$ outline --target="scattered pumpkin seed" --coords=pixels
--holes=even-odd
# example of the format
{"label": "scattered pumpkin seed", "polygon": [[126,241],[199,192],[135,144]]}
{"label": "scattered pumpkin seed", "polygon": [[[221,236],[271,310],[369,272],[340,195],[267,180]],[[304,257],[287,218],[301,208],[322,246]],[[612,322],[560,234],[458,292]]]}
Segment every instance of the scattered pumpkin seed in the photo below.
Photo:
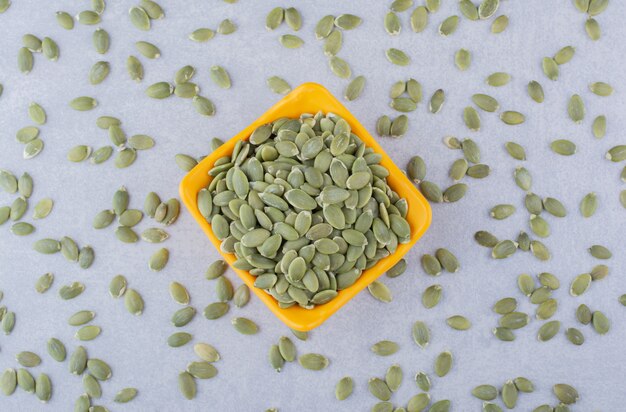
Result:
{"label": "scattered pumpkin seed", "polygon": [[376,355],[383,356],[389,356],[395,354],[399,350],[399,346],[396,342],[385,340],[378,342],[371,347],[372,353],[373,351]]}
{"label": "scattered pumpkin seed", "polygon": [[301,355],[298,359],[299,364],[306,369],[313,370],[320,370],[324,369],[328,366],[329,362],[327,358],[321,354],[313,353],[306,353],[308,354]]}

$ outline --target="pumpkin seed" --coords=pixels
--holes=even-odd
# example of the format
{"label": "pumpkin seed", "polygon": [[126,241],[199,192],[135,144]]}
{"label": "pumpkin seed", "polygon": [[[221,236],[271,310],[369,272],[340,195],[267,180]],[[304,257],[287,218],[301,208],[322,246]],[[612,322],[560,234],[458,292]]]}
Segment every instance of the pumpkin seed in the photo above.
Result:
{"label": "pumpkin seed", "polygon": [[86,310],[82,310],[73,314],[68,320],[68,324],[72,326],[80,326],[84,325],[89,322],[95,318],[95,312]]}
{"label": "pumpkin seed", "polygon": [[246,335],[252,335],[258,333],[258,326],[252,321],[246,318],[240,317],[236,317],[231,320],[231,323],[235,329],[240,333]]}
{"label": "pumpkin seed", "polygon": [[187,290],[183,285],[178,282],[171,282],[169,288],[171,297],[176,302],[182,305],[188,305],[190,300],[189,294]]}
{"label": "pumpkin seed", "polygon": [[499,241],[493,248],[492,251],[492,257],[496,259],[501,259],[506,258],[513,254],[517,249],[517,244],[510,240]]}
{"label": "pumpkin seed", "polygon": [[220,360],[220,356],[217,350],[212,346],[208,344],[204,343],[199,343],[194,345],[194,351],[198,357],[207,362],[216,362]]}
{"label": "pumpkin seed", "polygon": [[163,269],[167,265],[169,258],[169,250],[165,248],[161,248],[154,253],[151,257],[149,261],[149,268],[153,271],[159,271]]}
{"label": "pumpkin seed", "polygon": [[439,285],[432,285],[425,289],[422,295],[422,303],[425,308],[430,309],[437,305],[441,299],[443,288]]}
{"label": "pumpkin seed", "polygon": [[559,73],[559,69],[558,65],[554,59],[549,57],[544,57],[542,61],[542,68],[544,73],[549,79],[554,81],[558,79]]}
{"label": "pumpkin seed", "polygon": [[465,49],[459,49],[455,54],[455,64],[458,69],[462,71],[464,71],[468,69],[471,63],[471,55],[469,51]]}
{"label": "pumpkin seed", "polygon": [[195,317],[196,312],[195,308],[190,306],[186,306],[186,307],[179,310],[174,313],[171,320],[172,324],[176,327],[180,327],[185,326]]}
{"label": "pumpkin seed", "polygon": [[590,18],[585,21],[585,30],[588,36],[591,40],[596,41],[600,39],[601,35],[601,28],[597,20],[593,18]]}
{"label": "pumpkin seed", "polygon": [[92,25],[100,23],[101,19],[99,14],[97,12],[90,10],[85,10],[81,12],[76,16],[76,20],[80,23],[86,25]]}
{"label": "pumpkin seed", "polygon": [[529,82],[527,88],[528,93],[531,98],[536,102],[541,104],[544,100],[544,92],[542,87],[541,84],[536,81],[532,80],[534,81]]}
{"label": "pumpkin seed", "polygon": [[38,366],[41,362],[41,358],[36,354],[32,352],[28,351],[23,351],[16,354],[15,358],[19,364],[25,367],[34,367]]}
{"label": "pumpkin seed", "polygon": [[441,263],[435,256],[428,254],[424,254],[421,259],[421,263],[422,267],[426,273],[432,276],[437,276],[441,273],[442,267]]}
{"label": "pumpkin seed", "polygon": [[85,287],[82,283],[78,282],[74,282],[68,285],[65,285],[59,289],[59,296],[65,300],[69,300],[74,298],[80,295],[84,291]]}
{"label": "pumpkin seed", "polygon": [[505,111],[500,114],[500,118],[505,124],[510,125],[518,125],[524,122],[525,121],[525,117],[522,113],[515,111]]}
{"label": "pumpkin seed", "polygon": [[[105,54],[108,50],[110,46],[110,37],[107,31],[101,28],[97,28],[94,32],[92,36],[92,42],[95,49],[97,53],[101,54]],[[141,64],[137,61],[136,63]],[[130,56],[129,59],[133,56]]]}
{"label": "pumpkin seed", "polygon": [[460,315],[455,315],[446,319],[446,323],[452,328],[456,330],[468,330],[471,326],[471,322],[466,318]]}
{"label": "pumpkin seed", "polygon": [[319,40],[326,38],[332,31],[334,27],[334,23],[335,17],[331,15],[327,15],[320,19],[316,26],[315,31],[315,37]]}
{"label": "pumpkin seed", "polygon": [[452,366],[453,357],[452,359],[452,353],[448,351],[444,351],[439,354],[436,359],[434,365],[434,369],[436,376],[443,377],[448,374]]}
{"label": "pumpkin seed", "polygon": [[183,395],[186,399],[190,400],[195,398],[196,392],[196,384],[193,376],[188,372],[184,371],[179,374],[178,381],[179,390]]}
{"label": "pumpkin seed", "polygon": [[284,95],[290,92],[291,88],[289,84],[282,78],[276,76],[272,76],[266,80],[266,82],[271,91],[275,93]]}
{"label": "pumpkin seed", "polygon": [[498,101],[494,98],[488,95],[484,94],[474,94],[472,97],[472,101],[480,108],[488,112],[494,112],[499,109],[499,105]]}
{"label": "pumpkin seed", "polygon": [[324,369],[328,366],[329,362],[327,358],[321,354],[313,353],[306,353],[308,354],[301,355],[298,359],[299,364],[306,369],[313,370],[320,370]]}
{"label": "pumpkin seed", "polygon": [[498,392],[497,388],[491,385],[480,385],[475,387],[472,391],[472,395],[479,399],[486,401],[493,400],[498,396]]}
{"label": "pumpkin seed", "polygon": [[435,183],[425,180],[421,182],[419,188],[425,198],[431,201],[437,203],[443,202],[443,194],[441,190]]}
{"label": "pumpkin seed", "polygon": [[567,384],[560,383],[553,386],[553,391],[559,401],[567,405],[575,403],[579,398],[579,394],[575,388]]}
{"label": "pumpkin seed", "polygon": [[401,25],[400,20],[397,15],[392,10],[385,15],[384,22],[384,27],[388,34],[394,36],[399,34],[401,30]]}
{"label": "pumpkin seed", "polygon": [[410,63],[411,59],[406,53],[401,50],[395,48],[391,48],[386,51],[386,56],[389,62],[396,65],[402,66],[406,66]]}
{"label": "pumpkin seed", "polygon": [[509,19],[508,16],[504,15],[499,15],[492,23],[491,28],[491,32],[495,34],[497,34],[501,33],[507,29],[509,23]]}
{"label": "pumpkin seed", "polygon": [[51,239],[40,239],[34,243],[33,248],[36,251],[43,254],[51,254],[59,252],[61,248],[61,244],[57,240]]}
{"label": "pumpkin seed", "polygon": [[70,107],[75,110],[80,111],[87,111],[92,109],[97,106],[97,102],[94,98],[87,96],[82,96],[74,99],[70,102]]}
{"label": "pumpkin seed", "polygon": [[26,222],[19,222],[14,224],[11,228],[11,232],[15,235],[20,236],[25,236],[31,234],[35,231],[35,227],[32,225]]}
{"label": "pumpkin seed", "polygon": [[612,257],[612,253],[605,247],[601,245],[593,245],[588,249],[591,255],[596,258],[599,259],[609,259]]}
{"label": "pumpkin seed", "polygon": [[385,381],[379,378],[370,378],[368,381],[368,389],[371,394],[377,398],[382,401],[388,401],[391,397],[391,391],[387,385]]}
{"label": "pumpkin seed", "polygon": [[194,378],[201,379],[211,379],[217,375],[218,371],[211,363],[205,362],[192,362],[187,365],[187,370]]}
{"label": "pumpkin seed", "polygon": [[266,21],[265,26],[267,30],[274,30],[279,27],[282,23],[284,18],[284,9],[281,7],[276,7],[270,11],[266,17]]}
{"label": "pumpkin seed", "polygon": [[35,290],[39,293],[43,293],[47,291],[51,286],[53,282],[55,276],[51,273],[46,273],[39,277],[36,283],[35,284]]}
{"label": "pumpkin seed", "polygon": [[597,209],[598,205],[598,201],[595,193],[591,192],[584,196],[580,204],[580,210],[583,217],[590,217],[594,214]]}
{"label": "pumpkin seed", "polygon": [[592,131],[595,138],[602,138],[605,136],[606,132],[606,116],[602,115],[600,115],[595,118],[592,125]]}
{"label": "pumpkin seed", "polygon": [[339,380],[335,387],[335,396],[337,400],[341,401],[346,399],[352,394],[353,390],[354,383],[352,377],[346,376]]}
{"label": "pumpkin seed", "polygon": [[40,373],[37,377],[35,381],[35,391],[37,398],[41,401],[45,403],[50,399],[51,395],[52,387],[51,382],[48,376],[44,373]]}
{"label": "pumpkin seed", "polygon": [[404,135],[408,129],[408,117],[405,115],[401,115],[392,121],[390,129],[390,137],[400,137]]}
{"label": "pumpkin seed", "polygon": [[150,19],[148,15],[142,7],[134,6],[129,9],[129,17],[131,22],[134,26],[140,30],[145,31],[150,30]]}
{"label": "pumpkin seed", "polygon": [[384,283],[377,281],[375,281],[368,285],[368,290],[373,297],[383,302],[388,303],[392,301],[392,294],[388,287]]}
{"label": "pumpkin seed", "polygon": [[70,357],[69,362],[69,369],[70,373],[77,375],[82,374],[85,369],[87,365],[87,352],[83,346],[78,346],[75,350]]}
{"label": "pumpkin seed", "polygon": [[233,33],[237,30],[237,26],[230,19],[226,19],[219,23],[217,30],[217,33],[224,35],[228,35]]}
{"label": "pumpkin seed", "polygon": [[336,26],[344,30],[350,30],[355,28],[359,26],[362,22],[361,18],[355,15],[351,14],[341,14],[335,18],[334,23]]}
{"label": "pumpkin seed", "polygon": [[520,312],[513,312],[506,314],[501,317],[499,322],[500,326],[509,329],[517,329],[521,328],[525,326],[529,323],[530,319],[528,315],[524,313]]}
{"label": "pumpkin seed", "polygon": [[575,94],[570,99],[568,105],[568,114],[571,119],[577,124],[581,123],[584,118],[585,114],[585,109],[584,104],[582,99],[579,95]]}
{"label": "pumpkin seed", "polygon": [[156,59],[160,57],[161,53],[159,48],[153,44],[145,41],[139,41],[135,43],[136,50],[145,57],[151,59]]}
{"label": "pumpkin seed", "polygon": [[229,304],[224,302],[217,302],[209,304],[205,309],[203,313],[206,318],[210,320],[218,319],[224,315],[229,311]]}
{"label": "pumpkin seed", "polygon": [[542,303],[537,307],[536,314],[537,319],[546,320],[553,316],[556,311],[558,305],[556,299],[548,299]]}
{"label": "pumpkin seed", "polygon": [[300,13],[293,7],[291,7],[284,10],[284,19],[287,24],[292,30],[297,31],[301,28],[302,22]]}
{"label": "pumpkin seed", "polygon": [[518,399],[518,391],[512,380],[507,380],[503,386],[501,392],[502,400],[504,404],[507,408],[511,409],[515,407]]}
{"label": "pumpkin seed", "polygon": [[435,114],[439,112],[442,108],[445,101],[445,92],[441,89],[437,89],[434,93],[429,102],[429,109],[431,113]]}
{"label": "pumpkin seed", "polygon": [[93,325],[89,325],[81,328],[76,332],[75,337],[82,341],[89,341],[94,339],[101,334],[101,328],[97,326]]}
{"label": "pumpkin seed", "polygon": [[188,37],[191,40],[197,42],[206,42],[210,40],[215,36],[215,32],[211,29],[207,28],[199,28],[190,33]]}
{"label": "pumpkin seed", "polygon": [[565,333],[568,340],[575,345],[579,346],[583,344],[584,342],[584,336],[581,331],[575,328],[568,328]]}
{"label": "pumpkin seed", "polygon": [[246,305],[248,302],[250,298],[250,291],[246,284],[242,284],[236,288],[234,294],[233,299],[235,306],[239,307],[240,308]]}
{"label": "pumpkin seed", "polygon": [[141,6],[146,12],[149,17],[154,20],[161,19],[165,17],[165,13],[159,4],[151,0],[141,0]]}
{"label": "pumpkin seed", "polygon": [[351,70],[349,64],[344,60],[336,56],[329,57],[329,63],[331,71],[338,77],[343,78],[347,78],[351,77]]}
{"label": "pumpkin seed", "polygon": [[412,330],[412,336],[415,343],[422,348],[424,348],[429,345],[430,339],[430,331],[424,322],[420,321],[416,321],[413,325]]}
{"label": "pumpkin seed", "polygon": [[512,331],[511,329],[504,327],[497,327],[492,330],[492,331],[495,337],[496,336],[499,340],[503,341],[508,342],[515,340],[515,335]]}
{"label": "pumpkin seed", "polygon": [[21,368],[17,370],[17,385],[21,388],[27,393],[31,393],[35,392],[35,380],[29,372],[25,368]]}
{"label": "pumpkin seed", "polygon": [[389,356],[395,354],[399,350],[399,346],[396,342],[385,340],[378,342],[371,347],[372,352],[379,356]]}
{"label": "pumpkin seed", "polygon": [[537,336],[539,341],[545,342],[551,339],[558,333],[560,329],[560,325],[561,325],[559,321],[550,321],[543,324],[540,328]]}
{"label": "pumpkin seed", "polygon": [[188,343],[192,339],[192,335],[188,333],[184,332],[178,332],[174,333],[168,337],[167,342],[170,347],[179,347],[183,346]]}
{"label": "pumpkin seed", "polygon": [[63,28],[67,30],[72,30],[74,27],[74,22],[73,17],[68,13],[63,11],[60,11],[56,12],[56,19],[59,25]]}
{"label": "pumpkin seed", "polygon": [[143,79],[144,73],[143,65],[141,63],[136,57],[131,55],[127,58],[126,65],[127,71],[132,81],[133,80],[139,82]]}
{"label": "pumpkin seed", "polygon": [[440,35],[446,37],[454,33],[455,32],[458,25],[459,20],[459,16],[454,15],[445,19],[440,25],[438,29]]}
{"label": "pumpkin seed", "polygon": [[517,300],[514,298],[503,298],[496,302],[493,308],[494,312],[501,314],[505,314],[513,312],[517,307]]}
{"label": "pumpkin seed", "polygon": [[586,325],[590,323],[592,319],[592,313],[588,306],[584,304],[580,304],[582,305],[579,305],[576,311],[576,316],[578,321],[583,324]]}
{"label": "pumpkin seed", "polygon": [[[131,288],[122,293],[124,294],[124,303],[126,308],[128,312],[136,316],[138,316],[142,314],[144,307],[144,302],[140,294],[134,289]],[[122,290],[126,289],[124,284],[124,286]],[[114,297],[113,293],[111,293]]]}
{"label": "pumpkin seed", "polygon": [[603,335],[609,332],[610,326],[610,321],[602,312],[598,311],[594,311],[592,315],[592,320],[591,320],[594,330],[598,333]]}
{"label": "pumpkin seed", "polygon": [[411,14],[410,19],[410,24],[413,32],[418,33],[422,32],[428,24],[428,11],[426,7],[422,6],[418,6]]}
{"label": "pumpkin seed", "polygon": [[365,76],[357,76],[349,83],[344,93],[345,100],[352,101],[358,98],[361,94],[365,85]]}

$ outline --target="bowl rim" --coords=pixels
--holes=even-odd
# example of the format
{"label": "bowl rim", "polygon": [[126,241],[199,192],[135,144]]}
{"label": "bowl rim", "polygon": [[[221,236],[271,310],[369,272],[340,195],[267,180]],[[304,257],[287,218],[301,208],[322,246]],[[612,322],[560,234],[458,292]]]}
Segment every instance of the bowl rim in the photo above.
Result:
{"label": "bowl rim", "polygon": [[[430,225],[432,218],[432,213],[429,203],[392,160],[368,131],[343,104],[321,85],[309,82],[298,86],[259,117],[197,164],[181,181],[179,191],[183,203],[223,258],[251,290],[282,321],[290,328],[301,331],[307,331],[319,326],[357,294],[399,261],[426,231]],[[283,117],[298,118],[301,113],[316,113],[320,111],[335,114],[345,119],[350,125],[353,132],[369,147],[383,156],[380,164],[389,170],[390,174],[387,178],[388,185],[402,198],[407,199],[408,209],[407,220],[411,227],[411,237],[408,243],[400,244],[395,252],[384,258],[371,268],[365,270],[353,285],[340,291],[334,299],[322,305],[317,305],[312,309],[305,309],[295,305],[286,309],[279,308],[277,301],[263,290],[254,287],[254,277],[247,271],[234,268],[232,264],[236,260],[234,254],[225,253],[220,250],[221,243],[214,234],[208,221],[200,214],[197,204],[197,193],[213,179],[207,174],[216,160],[231,153],[236,142],[240,140],[248,140],[250,135],[257,127]],[[315,106],[318,110],[306,110]]]}

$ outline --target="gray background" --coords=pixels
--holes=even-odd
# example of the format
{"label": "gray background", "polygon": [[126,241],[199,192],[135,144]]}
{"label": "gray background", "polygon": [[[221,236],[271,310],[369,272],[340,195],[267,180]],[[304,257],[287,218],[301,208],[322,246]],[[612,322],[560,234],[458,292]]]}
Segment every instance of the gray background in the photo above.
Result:
{"label": "gray background", "polygon": [[[22,238],[11,235],[8,222],[0,228],[0,287],[6,295],[2,303],[17,313],[17,324],[11,336],[0,336],[0,369],[18,366],[13,356],[23,349],[41,353],[44,362],[32,371],[49,373],[55,390],[46,410],[69,410],[82,390],[81,380],[46,354],[45,342],[54,335],[72,351],[78,344],[66,319],[78,309],[94,309],[103,335],[85,345],[90,355],[110,362],[114,377],[103,385],[104,397],[96,402],[117,410],[199,410],[260,411],[273,406],[283,411],[368,410],[377,400],[367,392],[367,378],[383,375],[392,362],[401,364],[406,380],[391,401],[399,407],[418,391],[412,378],[419,369],[431,374],[433,360],[441,350],[452,350],[455,360],[452,372],[443,379],[433,378],[432,398],[449,398],[457,411],[480,410],[481,402],[471,397],[470,389],[483,382],[498,385],[517,376],[527,376],[537,385],[536,393],[520,395],[518,409],[528,411],[542,403],[557,403],[550,387],[562,381],[576,386],[582,396],[574,411],[617,411],[624,404],[625,310],[616,300],[625,291],[623,244],[626,212],[618,203],[620,165],[603,160],[606,149],[623,142],[624,118],[624,2],[614,1],[598,19],[604,32],[601,41],[593,42],[584,35],[584,16],[568,1],[505,1],[497,14],[507,14],[511,21],[506,33],[491,35],[488,22],[461,21],[456,33],[445,39],[435,29],[446,16],[458,13],[456,1],[445,1],[422,34],[414,34],[407,23],[410,11],[401,14],[403,30],[397,38],[386,35],[381,22],[390,2],[316,2],[276,3],[242,0],[233,6],[222,2],[162,2],[167,15],[145,34],[132,26],[126,15],[133,2],[108,2],[101,24],[113,37],[109,53],[98,56],[91,45],[92,27],[78,25],[66,32],[55,21],[55,10],[66,10],[73,15],[89,6],[88,2],[17,0],[0,19],[0,81],[6,88],[0,99],[0,166],[17,174],[28,171],[36,181],[27,220],[36,201],[49,195],[56,202],[51,216],[36,223],[37,233]],[[365,291],[302,342],[296,341],[299,353],[318,352],[329,356],[331,366],[320,372],[307,371],[292,363],[276,374],[267,362],[268,347],[290,331],[256,299],[215,322],[198,316],[185,329],[194,335],[194,342],[176,350],[167,346],[166,338],[176,330],[168,321],[178,306],[168,295],[168,284],[175,280],[186,285],[199,312],[214,299],[214,283],[204,280],[204,270],[218,255],[187,212],[169,229],[171,260],[164,272],[150,273],[146,262],[157,246],[144,243],[129,245],[116,241],[112,227],[98,232],[90,227],[95,213],[109,207],[114,190],[125,184],[131,195],[131,207],[140,208],[148,191],[156,191],[163,199],[176,195],[183,173],[174,162],[175,153],[206,154],[212,136],[228,139],[281,98],[268,90],[264,79],[281,75],[294,87],[306,81],[320,82],[340,97],[347,82],[332,75],[312,30],[323,15],[353,12],[365,20],[360,28],[344,33],[344,49],[338,54],[350,63],[354,74],[368,77],[363,96],[346,106],[372,131],[380,114],[392,114],[387,97],[392,82],[414,76],[423,86],[426,101],[438,87],[445,90],[447,102],[439,115],[430,114],[424,102],[410,115],[410,131],[403,139],[379,138],[381,145],[401,168],[417,153],[428,163],[428,178],[447,187],[449,165],[460,155],[440,143],[443,136],[471,137],[480,144],[484,161],[492,167],[492,175],[486,180],[468,180],[469,194],[457,204],[433,205],[432,228],[407,256],[409,269],[398,279],[383,279],[395,295],[391,305],[376,301]],[[565,219],[547,217],[553,233],[546,241],[554,257],[543,263],[522,252],[504,261],[495,261],[471,239],[475,230],[486,229],[503,238],[516,236],[520,229],[528,230],[522,191],[513,184],[512,173],[517,164],[502,147],[510,139],[526,146],[534,193],[561,199],[570,212]],[[537,342],[536,333],[541,323],[535,319],[510,343],[499,342],[490,332],[498,321],[490,306],[505,295],[518,298],[522,310],[534,315],[534,306],[515,288],[518,273],[554,272],[563,284],[556,294],[562,327],[579,326],[587,339],[581,348],[570,344],[562,333],[547,343]],[[141,154],[130,169],[116,170],[112,160],[99,166],[69,163],[64,156],[76,144],[109,145],[106,132],[94,126],[99,115],[119,116],[128,135],[144,133],[155,137],[156,148]],[[216,102],[217,116],[204,118],[184,99],[151,100],[143,94],[152,82],[172,79],[177,68],[194,64],[202,94]],[[218,377],[199,382],[197,400],[185,401],[177,390],[177,374],[195,357],[191,344],[209,341],[221,351]],[[479,133],[469,132],[462,123],[462,110],[475,92],[492,94],[503,108],[526,113],[526,124],[513,127],[502,124],[495,114],[480,112],[483,125]],[[87,272],[59,256],[41,256],[30,249],[35,239],[67,235],[94,247],[97,260]],[[274,33],[264,30],[265,14],[275,5],[297,6],[303,16],[303,48],[290,51],[279,46],[278,35],[292,32],[284,25]],[[570,280],[598,263],[585,249],[598,242],[614,251],[609,278],[594,284],[584,296],[573,299],[568,293]],[[16,57],[24,32],[55,38],[62,54],[56,63],[36,54],[34,72],[25,76],[16,69]],[[46,149],[35,159],[22,161],[22,145],[14,140],[16,130],[31,123],[26,110],[33,99],[46,108],[49,122],[40,128]],[[145,314],[135,318],[107,294],[109,280],[121,272],[146,300]],[[151,61],[140,56],[147,74],[140,85],[128,80],[124,62],[138,40],[152,41],[162,49],[162,58]],[[459,257],[462,270],[433,279],[422,272],[418,258],[446,246]],[[576,323],[574,310],[581,302],[603,312],[613,321],[610,333],[604,337]],[[576,55],[554,83],[544,77],[540,61],[566,45],[576,46]],[[236,33],[199,44],[186,39],[193,28],[214,27],[227,16],[240,27]],[[18,390],[12,397],[0,397],[2,410],[44,410],[35,397]],[[582,95],[588,112],[583,125],[575,125],[566,115],[566,102],[573,92]],[[411,324],[420,318],[431,327],[432,345],[423,351],[410,340]],[[426,311],[419,302],[422,290],[435,282],[444,286],[444,298],[437,308]],[[111,63],[112,73],[104,83],[92,87],[86,78],[91,64],[103,58]],[[210,65],[224,65],[234,82],[231,90],[220,90],[207,77]],[[233,316],[248,316],[261,326],[257,336],[240,336],[229,324]],[[566,137],[576,142],[580,152],[566,159],[549,151],[549,141]],[[595,217],[582,219],[577,203],[589,191],[595,191],[601,204]],[[354,395],[340,404],[334,397],[334,384],[345,374],[355,378]],[[383,359],[370,353],[370,345],[385,338],[399,342],[401,351]],[[75,280],[85,283],[86,291],[76,300],[62,301],[57,294],[60,286]],[[92,112],[74,112],[67,102],[80,95],[95,95],[100,105]],[[497,203],[514,203],[519,211],[504,222],[490,219],[487,211]],[[413,59],[408,67],[392,66],[383,55],[388,47],[403,48]],[[115,392],[126,385],[139,388],[139,397],[127,406],[112,404]],[[473,321],[472,330],[460,333],[447,327],[444,320],[452,314],[463,314]],[[472,52],[472,67],[460,73],[453,65],[453,53],[463,46]],[[590,132],[592,118],[601,113],[608,117],[608,136],[596,141]],[[487,86],[483,80],[495,70],[512,73],[512,83],[499,89]],[[546,102],[537,105],[526,94],[526,84],[536,78],[545,88]],[[42,296],[33,291],[36,279],[46,271],[56,274],[53,288]],[[590,94],[587,84],[606,80],[617,92],[607,99]],[[9,204],[14,197],[0,193],[0,204]],[[238,285],[234,272],[226,275]],[[153,224],[145,219],[140,230]]]}

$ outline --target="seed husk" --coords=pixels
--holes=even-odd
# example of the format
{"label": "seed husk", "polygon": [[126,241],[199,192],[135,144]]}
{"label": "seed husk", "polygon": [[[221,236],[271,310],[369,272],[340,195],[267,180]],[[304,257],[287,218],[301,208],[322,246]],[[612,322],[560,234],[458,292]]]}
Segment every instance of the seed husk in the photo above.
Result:
{"label": "seed husk", "polygon": [[415,343],[422,348],[424,348],[429,345],[430,339],[430,330],[424,322],[420,321],[416,321],[412,327],[412,336]]}
{"label": "seed husk", "polygon": [[596,196],[594,192],[591,192],[584,196],[580,204],[580,210],[582,215],[587,218],[592,216],[596,212],[598,205],[598,201]]}
{"label": "seed husk", "polygon": [[396,48],[391,48],[386,51],[386,56],[389,62],[396,65],[401,66],[407,66],[411,61],[410,57],[403,51]]}
{"label": "seed husk", "polygon": [[258,326],[252,321],[246,318],[240,317],[236,317],[231,320],[231,323],[235,329],[240,333],[246,335],[252,335],[258,333]]}
{"label": "seed husk", "polygon": [[387,385],[385,381],[379,378],[370,378],[368,381],[368,389],[371,394],[382,401],[388,401],[391,397],[391,391]]}
{"label": "seed husk", "polygon": [[471,323],[468,319],[463,316],[459,315],[455,315],[446,319],[446,323],[452,328],[456,330],[467,330],[471,327]]}
{"label": "seed husk", "polygon": [[458,24],[459,18],[456,14],[445,19],[439,26],[438,30],[440,35],[446,37],[452,34],[456,31]]}
{"label": "seed husk", "polygon": [[371,347],[372,352],[379,356],[389,356],[395,354],[399,350],[399,346],[396,342],[385,340],[378,342]]}
{"label": "seed husk", "polygon": [[538,340],[543,342],[547,341],[551,339],[559,332],[561,324],[560,322],[555,320],[556,321],[550,321],[543,324],[540,328],[537,336]]}
{"label": "seed husk", "polygon": [[425,289],[422,295],[422,303],[425,308],[430,309],[434,307],[438,304],[441,299],[443,288],[439,285],[432,285]]}
{"label": "seed husk", "polygon": [[567,405],[575,403],[579,398],[579,394],[575,388],[567,384],[560,383],[553,386],[553,391],[556,396],[560,402]]}
{"label": "seed husk", "polygon": [[602,312],[598,311],[593,311],[592,318],[591,322],[593,327],[596,332],[603,335],[609,332],[610,326],[610,321]]}
{"label": "seed husk", "polygon": [[601,35],[601,28],[597,20],[593,18],[590,18],[585,21],[585,30],[588,36],[591,40],[596,41],[600,39]]}
{"label": "seed husk", "polygon": [[337,400],[341,401],[347,399],[351,395],[353,391],[354,383],[352,377],[347,376],[340,379],[337,383],[335,387],[335,396]]}
{"label": "seed husk", "polygon": [[453,359],[452,357],[452,353],[448,351],[444,351],[439,354],[435,360],[434,367],[435,374],[440,377],[447,375],[451,368]]}
{"label": "seed husk", "polygon": [[308,354],[301,355],[298,359],[299,364],[306,369],[313,370],[320,370],[324,369],[328,366],[329,362],[327,358],[321,354],[313,353],[306,353]]}

